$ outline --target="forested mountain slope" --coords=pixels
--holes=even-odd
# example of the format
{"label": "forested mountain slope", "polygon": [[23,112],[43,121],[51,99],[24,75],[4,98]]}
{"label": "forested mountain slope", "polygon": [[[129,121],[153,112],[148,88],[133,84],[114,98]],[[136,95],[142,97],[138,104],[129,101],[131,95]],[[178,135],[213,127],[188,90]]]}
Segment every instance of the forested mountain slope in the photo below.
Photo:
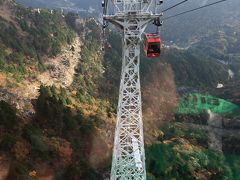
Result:
{"label": "forested mountain slope", "polygon": [[[56,178],[61,177],[65,179],[101,179],[103,175],[99,173],[104,170],[110,157],[115,109],[109,101],[101,97],[106,97],[99,92],[100,83],[104,81],[101,59],[100,33],[101,29],[94,19],[84,20],[71,13],[62,15],[59,11],[52,13],[48,10],[38,11],[18,5],[9,0],[3,0],[0,5],[1,26],[0,33],[0,104],[0,160],[0,177],[10,179],[21,179]],[[103,150],[99,152],[99,148]]]}
{"label": "forested mountain slope", "polygon": [[[229,0],[225,2],[203,9],[185,14],[171,19],[166,19],[166,22],[164,19],[173,15],[205,5],[210,3],[217,2],[214,0],[203,0],[197,1],[191,0],[175,8],[164,13],[163,19],[164,24],[162,27],[162,31],[161,35],[163,39],[168,42],[173,41],[177,44],[186,46],[202,37],[207,35],[213,31],[224,31],[225,27],[229,27],[239,29],[240,24],[239,19],[239,15],[238,7],[240,6],[240,2],[237,0]],[[175,1],[166,1],[163,5],[163,9],[164,9],[178,2],[179,1],[173,0]]]}
{"label": "forested mountain slope", "polygon": [[[197,1],[193,0],[190,0],[185,3],[179,6],[164,13],[163,20],[165,25],[161,28],[162,30],[162,39],[167,42],[173,41],[175,43],[186,46],[200,37],[204,36],[209,33],[209,30],[222,30],[224,26],[233,26],[239,28],[239,15],[238,7],[240,6],[240,2],[237,0],[230,0],[205,9],[180,16],[176,18],[170,19],[165,21],[164,18],[195,8],[201,6],[211,3],[215,2],[215,0],[201,0]],[[66,7],[72,8],[87,9],[90,7],[92,7],[97,10],[97,14],[102,12],[101,7],[101,1],[85,0],[79,1],[75,0],[57,1],[35,0],[37,1],[23,0],[18,0],[16,1],[28,6],[39,7],[61,8]],[[174,0],[169,1],[165,0],[159,9],[159,12],[179,2],[180,1]]]}

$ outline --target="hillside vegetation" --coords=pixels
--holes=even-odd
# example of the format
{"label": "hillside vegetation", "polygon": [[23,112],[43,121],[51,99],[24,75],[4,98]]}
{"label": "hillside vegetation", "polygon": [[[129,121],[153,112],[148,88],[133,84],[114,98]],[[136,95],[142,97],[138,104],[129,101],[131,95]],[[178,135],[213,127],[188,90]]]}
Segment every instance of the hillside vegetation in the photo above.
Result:
{"label": "hillside vegetation", "polygon": [[238,155],[224,155],[215,151],[211,150],[206,147],[208,139],[208,135],[206,131],[200,130],[194,130],[184,127],[173,125],[165,124],[162,128],[162,136],[159,137],[158,143],[154,144],[147,148],[146,153],[147,160],[148,178],[152,180],[157,179],[221,179],[225,179],[232,180],[239,179],[239,164],[240,160]]}
{"label": "hillside vegetation", "polygon": [[[17,5],[9,1],[4,1],[0,7],[5,10],[8,14],[1,14],[1,30],[0,35],[1,47],[0,70],[2,79],[5,83],[1,83],[1,91],[5,92],[7,96],[0,97],[0,126],[1,130],[0,137],[1,158],[4,154],[8,159],[9,169],[6,169],[8,179],[33,179],[55,177],[53,178],[76,179],[101,179],[103,175],[98,172],[104,169],[108,164],[112,139],[113,119],[114,111],[110,102],[101,97],[107,97],[99,94],[100,82],[105,81],[102,72],[100,45],[100,29],[95,20],[91,19],[85,21],[80,19],[76,15],[71,13],[63,15],[57,11],[52,13],[47,10],[43,10],[40,12]],[[16,92],[17,99],[11,98],[14,89],[27,81],[35,83],[35,76],[51,72],[51,68],[44,64],[50,64],[52,59],[56,60],[63,48],[70,45],[73,54],[76,52],[72,44],[75,40],[77,35],[80,37],[82,46],[78,61],[73,75],[73,82],[68,86],[61,87],[41,85],[39,88],[39,96],[35,99],[34,97],[22,98],[20,94]],[[95,151],[99,148],[102,149],[102,152]],[[23,103],[23,109],[18,107]],[[98,158],[100,152],[102,158]],[[85,25],[83,30],[82,23]],[[2,168],[8,168],[7,166],[1,167]],[[67,59],[63,62],[67,63]]]}
{"label": "hillside vegetation", "polygon": [[12,6],[12,3],[8,1],[3,1],[3,3],[1,6],[2,11],[0,21],[1,26],[0,33],[1,50],[0,53],[1,60],[0,61],[1,72],[8,74],[10,73],[17,80],[30,75],[33,68],[40,71],[44,71],[43,62],[46,57],[50,57],[55,56],[61,52],[61,47],[68,44],[72,42],[75,35],[72,29],[67,27],[66,21],[63,18],[60,13],[56,12],[52,14],[47,10],[43,10],[40,14],[31,9],[27,9],[18,5]]}
{"label": "hillside vegetation", "polygon": [[[0,177],[12,180],[56,179],[77,180],[105,179],[109,177],[114,133],[121,68],[121,51],[120,36],[113,30],[108,30],[107,34],[110,46],[103,53],[101,45],[101,26],[94,18],[84,19],[72,13],[64,14],[57,11],[42,10],[40,11],[23,7],[9,0],[3,0],[0,5],[0,121]],[[239,157],[234,155],[225,156],[220,153],[207,148],[207,135],[205,131],[196,131],[179,126],[175,126],[170,123],[178,118],[175,114],[178,98],[177,88],[181,86],[192,86],[198,89],[214,89],[218,82],[229,82],[228,68],[236,74],[231,81],[239,79],[239,32],[227,26],[223,32],[213,31],[197,43],[188,48],[183,48],[173,45],[163,48],[161,59],[148,59],[141,56],[141,76],[146,152],[146,162],[148,174],[148,179],[239,179]],[[58,82],[65,78],[62,72],[67,70],[71,68],[71,82],[66,84]],[[37,91],[33,96],[25,96],[19,92],[31,88]],[[78,57],[73,63],[69,59]],[[39,81],[39,77],[50,82]],[[203,117],[190,117],[198,119]],[[76,45],[82,46],[76,49]],[[56,74],[61,74],[61,78]]]}

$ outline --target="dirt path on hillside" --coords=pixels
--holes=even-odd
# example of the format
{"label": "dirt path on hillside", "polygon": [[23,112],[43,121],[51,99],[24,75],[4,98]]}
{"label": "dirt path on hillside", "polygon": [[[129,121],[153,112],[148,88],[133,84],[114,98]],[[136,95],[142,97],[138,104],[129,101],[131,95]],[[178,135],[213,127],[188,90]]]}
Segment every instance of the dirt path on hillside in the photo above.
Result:
{"label": "dirt path on hillside", "polygon": [[36,80],[32,81],[26,80],[22,82],[21,83],[19,87],[13,89],[11,93],[17,94],[22,97],[24,98],[31,99],[35,99],[38,95],[38,91],[41,84],[51,86],[51,85],[55,85],[57,87],[69,87],[72,83],[74,78],[75,68],[77,65],[80,57],[81,47],[81,42],[80,37],[76,37],[76,38],[72,44],[72,45],[68,46],[63,49],[61,54],[54,58],[47,59],[46,63],[44,64],[47,69],[44,73],[41,73],[37,75]]}

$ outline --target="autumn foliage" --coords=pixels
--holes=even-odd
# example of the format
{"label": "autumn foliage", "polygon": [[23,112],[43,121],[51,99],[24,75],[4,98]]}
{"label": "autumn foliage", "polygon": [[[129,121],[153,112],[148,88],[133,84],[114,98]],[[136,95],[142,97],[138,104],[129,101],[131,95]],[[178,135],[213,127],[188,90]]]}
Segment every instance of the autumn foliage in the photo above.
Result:
{"label": "autumn foliage", "polygon": [[70,143],[66,140],[65,139],[52,137],[52,138],[47,139],[47,143],[51,151],[57,155],[61,163],[62,163],[67,166],[68,165],[70,164],[72,157],[73,150],[72,149]]}
{"label": "autumn foliage", "polygon": [[26,159],[28,154],[29,154],[29,150],[26,143],[23,141],[17,141],[13,147],[11,151],[12,151],[15,157],[18,161],[22,161]]}

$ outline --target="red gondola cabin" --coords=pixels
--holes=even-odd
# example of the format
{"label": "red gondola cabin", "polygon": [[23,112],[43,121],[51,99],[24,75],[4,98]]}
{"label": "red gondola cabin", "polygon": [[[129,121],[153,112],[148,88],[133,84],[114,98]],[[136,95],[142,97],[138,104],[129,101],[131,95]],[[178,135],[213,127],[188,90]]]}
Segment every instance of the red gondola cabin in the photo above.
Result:
{"label": "red gondola cabin", "polygon": [[146,57],[153,58],[160,57],[161,49],[161,41],[159,35],[155,33],[150,34],[146,33],[144,33],[145,37],[144,44],[144,53]]}

